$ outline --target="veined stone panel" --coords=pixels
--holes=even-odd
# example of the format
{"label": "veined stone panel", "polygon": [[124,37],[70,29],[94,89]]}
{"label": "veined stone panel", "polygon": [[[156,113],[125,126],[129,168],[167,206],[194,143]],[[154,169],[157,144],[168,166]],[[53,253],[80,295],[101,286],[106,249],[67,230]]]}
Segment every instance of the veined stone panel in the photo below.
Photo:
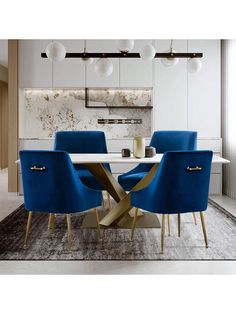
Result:
{"label": "veined stone panel", "polygon": [[[143,107],[152,105],[152,90],[143,89],[143,90],[138,89],[120,90],[93,90],[90,105],[104,105],[104,108],[85,108],[85,89],[25,89],[23,93],[23,101],[21,110],[23,111],[21,125],[21,138],[53,138],[56,131],[63,130],[103,130],[108,138],[130,138],[137,136],[150,137],[152,130],[151,122],[152,120],[152,111],[148,108],[115,108],[117,106],[136,106]],[[99,120],[104,120],[103,124],[98,123]],[[114,108],[105,108],[112,105]]]}

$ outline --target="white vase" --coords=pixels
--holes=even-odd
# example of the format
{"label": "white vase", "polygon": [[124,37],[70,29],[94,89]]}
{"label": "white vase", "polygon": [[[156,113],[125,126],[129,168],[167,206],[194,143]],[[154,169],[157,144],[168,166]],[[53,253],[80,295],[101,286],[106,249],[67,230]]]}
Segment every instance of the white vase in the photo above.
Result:
{"label": "white vase", "polygon": [[145,138],[139,137],[135,137],[133,143],[133,153],[134,157],[139,158],[144,158],[145,156]]}

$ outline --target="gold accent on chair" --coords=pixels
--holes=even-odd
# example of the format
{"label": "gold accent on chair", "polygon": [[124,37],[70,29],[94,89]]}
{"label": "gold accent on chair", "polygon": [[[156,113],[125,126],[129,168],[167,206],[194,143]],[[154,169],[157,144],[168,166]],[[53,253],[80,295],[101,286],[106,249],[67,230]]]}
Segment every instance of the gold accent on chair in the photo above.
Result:
{"label": "gold accent on chair", "polygon": [[181,218],[180,214],[177,214],[178,220],[178,237],[180,237],[181,231]]}
{"label": "gold accent on chair", "polygon": [[27,242],[29,235],[31,225],[32,221],[32,212],[30,211],[28,215],[28,219],[26,229],[26,231],[24,243],[24,249],[26,249]]}
{"label": "gold accent on chair", "polygon": [[102,209],[105,210],[104,197],[103,190],[102,193]]}
{"label": "gold accent on chair", "polygon": [[202,227],[204,237],[206,248],[208,248],[208,243],[206,229],[204,217],[203,212],[200,212],[200,215]]}
{"label": "gold accent on chair", "polygon": [[197,221],[196,217],[195,212],[191,213],[193,214],[194,222],[195,225],[197,225]]}
{"label": "gold accent on chair", "polygon": [[94,208],[95,215],[96,219],[97,228],[100,240],[102,237],[101,236],[101,232],[99,220],[99,216],[97,208]]}
{"label": "gold accent on chair", "polygon": [[72,232],[71,228],[72,230],[71,225],[71,214],[66,214],[67,223],[68,239],[68,248],[71,253],[72,250]]}
{"label": "gold accent on chair", "polygon": [[55,215],[54,213],[50,213],[49,216],[48,225],[48,229],[53,233],[51,234],[55,234]]}
{"label": "gold accent on chair", "polygon": [[168,236],[170,236],[171,235],[170,230],[170,216],[168,213],[167,217],[168,227]]}
{"label": "gold accent on chair", "polygon": [[111,200],[109,192],[107,190],[107,195],[108,207],[110,211],[111,209]]}
{"label": "gold accent on chair", "polygon": [[161,252],[159,253],[163,254],[164,252],[164,243],[165,227],[165,214],[162,214],[162,218],[161,233]]}
{"label": "gold accent on chair", "polygon": [[132,241],[134,237],[134,233],[136,225],[138,210],[137,206],[135,209],[135,214],[133,220],[131,234],[131,239]]}

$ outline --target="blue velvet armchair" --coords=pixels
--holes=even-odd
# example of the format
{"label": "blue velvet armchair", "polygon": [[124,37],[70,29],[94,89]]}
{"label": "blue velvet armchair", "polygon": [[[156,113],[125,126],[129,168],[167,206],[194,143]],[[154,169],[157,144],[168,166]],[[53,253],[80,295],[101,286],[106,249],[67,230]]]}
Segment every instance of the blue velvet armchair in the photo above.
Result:
{"label": "blue velvet armchair", "polygon": [[[150,147],[151,146],[155,147],[157,153],[164,153],[168,151],[196,150],[197,144],[197,132],[191,131],[172,131],[166,130],[168,131],[155,131],[152,136],[150,143]],[[151,169],[153,165],[149,164],[140,164],[128,172],[123,174],[118,177],[118,181],[123,188],[127,191],[130,191],[147,173]]]}
{"label": "blue velvet armchair", "polygon": [[[107,149],[105,136],[104,132],[100,131],[59,131],[55,133],[55,137],[54,150],[61,150],[65,151],[69,153],[87,154],[91,153],[102,154],[107,153]],[[105,188],[96,179],[91,173],[90,171],[86,169],[83,165],[75,165],[75,168],[82,182],[89,187],[98,190],[102,190]],[[108,164],[103,165],[111,172],[110,165]],[[107,192],[108,203],[110,209],[110,196]]]}
{"label": "blue velvet armchair", "polygon": [[141,190],[135,191],[131,191],[131,205],[136,208],[131,237],[133,238],[136,220],[137,218],[137,208],[141,208],[150,212],[162,214],[161,251],[163,254],[164,244],[165,218],[166,214],[178,214],[178,225],[179,237],[180,235],[180,213],[196,212],[200,212],[202,226],[206,247],[208,247],[207,237],[206,232],[203,213],[207,208],[211,167],[212,157],[212,151],[185,151],[181,152],[177,151],[175,152],[166,152],[163,157],[157,172],[154,177],[150,185]]}
{"label": "blue velvet armchair", "polygon": [[67,219],[68,237],[69,247],[71,247],[71,214],[85,211],[94,207],[97,220],[97,225],[100,233],[98,218],[98,213],[96,207],[100,206],[102,202],[102,196],[100,191],[93,190],[83,184],[74,168],[68,153],[63,151],[38,151],[26,150],[24,151],[20,151],[20,158],[22,173],[24,196],[25,209],[29,212],[24,245],[26,246],[30,228],[33,212],[43,212],[50,213],[51,217],[54,217],[54,214],[66,214]]}

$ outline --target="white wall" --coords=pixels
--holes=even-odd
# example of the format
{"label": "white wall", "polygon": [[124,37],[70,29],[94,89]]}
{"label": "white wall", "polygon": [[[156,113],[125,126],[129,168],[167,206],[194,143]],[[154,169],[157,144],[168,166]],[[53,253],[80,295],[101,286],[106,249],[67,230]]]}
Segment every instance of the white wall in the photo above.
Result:
{"label": "white wall", "polygon": [[236,40],[224,40],[222,46],[222,126],[223,148],[223,156],[231,161],[230,165],[224,166],[223,181],[223,192],[230,197],[236,199],[236,57]]}

